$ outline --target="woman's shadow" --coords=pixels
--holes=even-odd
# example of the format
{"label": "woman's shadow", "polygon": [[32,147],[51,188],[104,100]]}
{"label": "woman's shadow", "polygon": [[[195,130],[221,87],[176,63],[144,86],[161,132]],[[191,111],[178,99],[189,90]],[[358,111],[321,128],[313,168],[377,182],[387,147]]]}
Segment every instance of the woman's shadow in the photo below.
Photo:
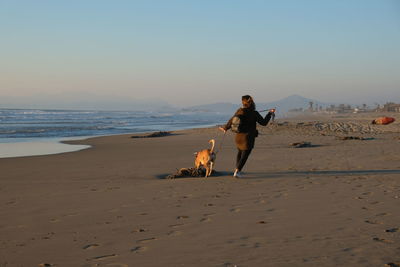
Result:
{"label": "woman's shadow", "polygon": [[[304,171],[285,171],[263,172],[244,172],[244,177],[237,179],[264,179],[279,178],[292,177],[294,178],[310,176],[330,177],[335,176],[348,176],[371,175],[400,174],[400,170],[396,169],[386,169],[374,170],[369,169],[365,170],[326,170]],[[156,178],[161,179],[186,179],[207,178],[203,176],[205,175],[193,176],[187,175],[183,176],[171,177],[171,174],[164,173],[156,175]],[[212,174],[206,179],[215,178],[228,177],[232,177],[233,173],[228,171],[218,171],[214,170]]]}

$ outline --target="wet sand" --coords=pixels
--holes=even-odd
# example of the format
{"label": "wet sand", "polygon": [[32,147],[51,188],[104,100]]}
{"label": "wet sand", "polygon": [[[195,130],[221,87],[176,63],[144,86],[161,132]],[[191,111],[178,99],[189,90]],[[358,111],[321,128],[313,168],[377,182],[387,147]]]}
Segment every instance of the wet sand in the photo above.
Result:
{"label": "wet sand", "polygon": [[[169,136],[150,138],[133,138],[129,135],[101,137],[69,143],[91,145],[91,149],[55,155],[0,159],[0,266],[40,266],[118,266],[386,266],[400,262],[400,115],[393,125],[367,127],[375,114],[369,115],[302,117],[285,121],[281,120],[261,129],[256,145],[244,170],[245,178],[237,179],[232,177],[236,152],[232,133],[228,133],[217,156],[215,176],[207,178],[190,178],[162,179],[180,168],[193,166],[193,152],[207,147],[209,138],[215,138],[218,148],[224,135],[215,128],[178,131]],[[312,147],[294,148],[288,144],[302,141],[311,142]],[[362,136],[368,140],[340,140],[336,136]]]}

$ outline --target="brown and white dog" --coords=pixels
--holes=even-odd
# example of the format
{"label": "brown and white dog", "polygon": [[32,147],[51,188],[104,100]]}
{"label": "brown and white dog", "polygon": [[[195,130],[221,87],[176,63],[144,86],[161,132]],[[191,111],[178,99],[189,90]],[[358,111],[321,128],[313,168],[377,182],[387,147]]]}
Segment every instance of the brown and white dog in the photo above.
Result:
{"label": "brown and white dog", "polygon": [[216,154],[214,153],[215,141],[216,140],[212,139],[208,141],[211,143],[211,149],[205,149],[195,153],[195,166],[198,170],[201,165],[205,167],[206,171],[205,177],[206,177],[210,176],[216,159]]}

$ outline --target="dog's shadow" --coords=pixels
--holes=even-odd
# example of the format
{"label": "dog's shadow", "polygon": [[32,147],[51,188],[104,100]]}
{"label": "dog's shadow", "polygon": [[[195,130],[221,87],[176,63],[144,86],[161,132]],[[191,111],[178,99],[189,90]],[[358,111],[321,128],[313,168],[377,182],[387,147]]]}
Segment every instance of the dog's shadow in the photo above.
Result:
{"label": "dog's shadow", "polygon": [[165,174],[159,174],[155,176],[158,179],[198,179],[208,178],[206,179],[214,178],[230,176],[232,176],[232,172],[224,171],[219,171],[213,170],[212,174],[208,177],[200,176],[189,176],[173,177],[172,178],[173,174],[163,173]]}

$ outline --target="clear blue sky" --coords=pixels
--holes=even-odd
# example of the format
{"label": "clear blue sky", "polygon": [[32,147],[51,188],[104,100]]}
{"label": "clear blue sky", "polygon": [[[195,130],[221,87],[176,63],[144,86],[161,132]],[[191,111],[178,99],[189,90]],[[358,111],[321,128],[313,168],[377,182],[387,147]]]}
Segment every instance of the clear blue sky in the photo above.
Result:
{"label": "clear blue sky", "polygon": [[394,100],[400,102],[400,0],[298,0],[254,1],[234,0],[176,1],[154,0],[140,1],[58,0],[36,1],[0,0],[0,76],[0,96],[30,99],[42,95],[62,101],[85,97],[137,99],[160,99],[175,105],[183,106],[224,101],[237,102],[242,94],[252,94],[256,100],[265,102],[296,94],[320,100],[357,103]]}

